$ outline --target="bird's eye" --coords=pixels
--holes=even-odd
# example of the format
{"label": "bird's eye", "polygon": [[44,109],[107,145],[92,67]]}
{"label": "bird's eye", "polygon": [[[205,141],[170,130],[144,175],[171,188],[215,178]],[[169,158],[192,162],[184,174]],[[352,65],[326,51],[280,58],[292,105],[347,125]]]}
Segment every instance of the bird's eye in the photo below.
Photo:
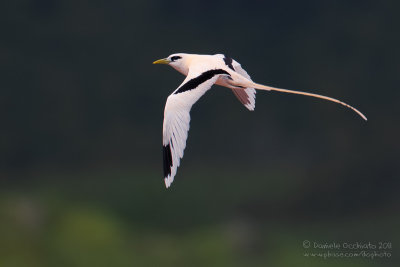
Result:
{"label": "bird's eye", "polygon": [[175,61],[179,59],[181,59],[181,57],[179,56],[172,56],[171,59],[171,61]]}

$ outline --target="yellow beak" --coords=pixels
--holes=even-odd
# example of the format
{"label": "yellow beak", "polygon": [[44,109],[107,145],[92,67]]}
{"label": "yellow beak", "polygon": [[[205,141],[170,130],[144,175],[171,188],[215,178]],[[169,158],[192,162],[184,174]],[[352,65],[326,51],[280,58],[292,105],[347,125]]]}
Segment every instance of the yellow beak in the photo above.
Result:
{"label": "yellow beak", "polygon": [[171,61],[169,59],[165,58],[164,59],[160,59],[153,62],[153,64],[169,64]]}

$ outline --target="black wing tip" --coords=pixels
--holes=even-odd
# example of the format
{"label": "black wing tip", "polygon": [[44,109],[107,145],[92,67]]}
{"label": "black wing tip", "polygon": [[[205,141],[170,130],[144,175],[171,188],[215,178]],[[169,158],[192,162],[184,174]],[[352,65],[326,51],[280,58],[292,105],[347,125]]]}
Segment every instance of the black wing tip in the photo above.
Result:
{"label": "black wing tip", "polygon": [[173,164],[172,159],[172,153],[171,148],[169,143],[165,146],[163,146],[163,152],[164,174],[164,178],[165,178],[171,175],[171,169]]}
{"label": "black wing tip", "polygon": [[232,64],[233,60],[232,58],[224,55],[224,58],[223,59],[226,65],[231,69],[235,71],[235,70]]}

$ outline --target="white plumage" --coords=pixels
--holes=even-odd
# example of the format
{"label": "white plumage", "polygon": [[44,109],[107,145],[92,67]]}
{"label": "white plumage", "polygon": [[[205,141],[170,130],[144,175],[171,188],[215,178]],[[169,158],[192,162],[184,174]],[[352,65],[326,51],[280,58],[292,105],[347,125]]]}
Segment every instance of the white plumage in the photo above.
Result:
{"label": "white plumage", "polygon": [[367,120],[365,116],[356,109],[349,105],[336,99],[320,95],[305,92],[276,88],[254,83],[246,72],[238,62],[222,54],[210,55],[202,55],[178,53],[179,54],[173,54],[166,58],[155,61],[154,64],[168,64],[187,77],[182,83],[168,98],[166,103],[164,112],[163,133],[164,178],[167,189],[173,181],[180,163],[180,160],[183,156],[189,129],[190,117],[190,111],[193,104],[215,84],[230,88],[242,104],[248,109],[252,111],[255,107],[255,89],[274,91],[305,95],[320,98],[338,103],[350,108],[359,114],[363,119]]}

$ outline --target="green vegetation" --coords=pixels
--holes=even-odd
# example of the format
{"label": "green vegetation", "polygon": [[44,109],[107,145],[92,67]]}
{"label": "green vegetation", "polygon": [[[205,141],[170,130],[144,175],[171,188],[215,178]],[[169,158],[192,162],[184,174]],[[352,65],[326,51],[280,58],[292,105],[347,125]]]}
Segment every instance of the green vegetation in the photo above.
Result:
{"label": "green vegetation", "polygon": [[[139,175],[139,179],[131,179],[142,172],[128,172],[123,173],[104,172],[100,174],[88,173],[77,175],[48,175],[44,177],[32,177],[36,183],[19,183],[10,187],[0,200],[0,248],[0,266],[7,266],[152,266],[274,266],[337,266],[338,261],[343,266],[386,266],[393,258],[373,259],[353,258],[342,259],[332,258],[324,259],[319,257],[311,258],[303,256],[304,252],[327,252],[319,249],[305,250],[302,244],[304,240],[323,242],[389,241],[395,244],[400,240],[392,235],[400,221],[398,216],[394,217],[384,213],[366,222],[365,217],[369,215],[317,218],[305,207],[292,214],[283,214],[269,205],[271,203],[290,210],[294,200],[283,200],[276,197],[281,185],[272,181],[285,179],[272,174],[268,180],[260,180],[255,173],[243,180],[238,174],[229,175],[232,186],[216,189],[225,178],[216,177],[217,187],[212,186],[213,181],[195,176],[166,191],[157,175]],[[291,196],[293,192],[287,191],[283,195]],[[255,202],[258,210],[252,210]]]}

